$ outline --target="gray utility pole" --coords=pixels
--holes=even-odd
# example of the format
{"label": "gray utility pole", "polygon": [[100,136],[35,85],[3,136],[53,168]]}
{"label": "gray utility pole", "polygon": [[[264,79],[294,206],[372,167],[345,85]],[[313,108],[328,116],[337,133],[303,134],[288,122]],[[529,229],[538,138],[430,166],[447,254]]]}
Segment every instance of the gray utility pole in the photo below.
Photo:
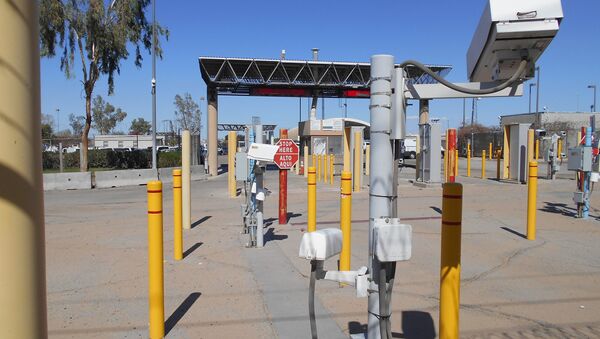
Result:
{"label": "gray utility pole", "polygon": [[368,301],[368,320],[367,339],[380,339],[380,311],[379,284],[387,284],[379,279],[381,264],[374,254],[374,227],[375,219],[389,217],[393,217],[393,205],[397,201],[393,198],[394,192],[394,169],[393,162],[394,156],[390,139],[391,125],[390,121],[391,109],[391,79],[394,68],[394,57],[390,55],[374,55],[371,59],[371,76],[372,82],[371,87],[370,110],[371,142],[370,177],[369,206],[369,246],[368,271],[372,277],[369,288]]}
{"label": "gray utility pole", "polygon": [[591,112],[595,112],[597,110],[596,101],[596,85],[589,85],[588,88],[593,89],[593,105],[591,107]]}
{"label": "gray utility pole", "polygon": [[57,116],[57,128],[56,132],[58,133],[60,130],[60,109],[58,108],[56,108]]}
{"label": "gray utility pole", "polygon": [[464,129],[466,122],[466,98],[463,98],[463,111],[462,126]]}
{"label": "gray utility pole", "polygon": [[156,124],[156,41],[156,0],[153,0],[152,3],[153,16],[152,53],[152,169],[157,170],[157,159]]}
{"label": "gray utility pole", "polygon": [[536,67],[535,70],[537,71],[537,75],[536,94],[536,113],[539,113],[539,101],[540,83],[540,67]]}
{"label": "gray utility pole", "polygon": [[476,103],[475,102],[476,98],[473,98],[472,100],[472,104],[471,121],[471,126],[472,128],[474,123],[475,107]]}
{"label": "gray utility pole", "polygon": [[531,101],[532,87],[536,87],[536,84],[534,83],[530,83],[529,86],[529,111],[527,112],[531,113],[532,112]]}

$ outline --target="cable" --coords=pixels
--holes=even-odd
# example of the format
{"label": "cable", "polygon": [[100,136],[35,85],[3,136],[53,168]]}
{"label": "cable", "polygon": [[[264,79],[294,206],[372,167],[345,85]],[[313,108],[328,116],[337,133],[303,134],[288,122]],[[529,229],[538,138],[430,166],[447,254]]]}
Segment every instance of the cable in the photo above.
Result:
{"label": "cable", "polygon": [[520,63],[518,69],[512,77],[505,82],[497,86],[491,88],[485,89],[470,89],[458,86],[444,79],[433,71],[423,64],[417,61],[413,60],[408,60],[404,62],[399,66],[403,68],[409,65],[413,66],[421,70],[433,78],[440,83],[451,89],[467,94],[476,95],[482,95],[495,93],[500,91],[512,85],[512,84],[520,79],[526,70],[528,61],[524,59]]}
{"label": "cable", "polygon": [[311,270],[309,288],[309,314],[311,331],[312,339],[318,339],[317,332],[314,303],[315,285],[317,269],[317,260],[311,260]]}
{"label": "cable", "polygon": [[387,321],[387,337],[388,339],[392,339],[393,338],[391,328],[391,304],[392,294],[395,276],[396,270],[396,262],[389,263],[390,267],[390,278],[388,283],[387,294],[387,298],[386,302],[387,306],[387,312],[388,316]]}
{"label": "cable", "polygon": [[387,280],[386,263],[379,262],[379,280],[378,284],[379,304],[379,321],[380,335],[381,339],[387,339],[388,329],[387,331],[389,317],[386,309],[387,303],[387,296],[386,289],[387,291],[386,280]]}

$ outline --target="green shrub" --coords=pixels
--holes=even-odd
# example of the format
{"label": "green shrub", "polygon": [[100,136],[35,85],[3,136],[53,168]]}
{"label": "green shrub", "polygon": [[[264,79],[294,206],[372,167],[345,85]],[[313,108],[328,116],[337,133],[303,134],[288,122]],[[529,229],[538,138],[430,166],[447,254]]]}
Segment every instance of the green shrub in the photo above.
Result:
{"label": "green shrub", "polygon": [[58,152],[49,152],[46,151],[42,152],[42,162],[43,168],[44,170],[51,169],[59,169],[59,156]]}
{"label": "green shrub", "polygon": [[180,167],[181,165],[181,152],[159,152],[157,155],[158,159],[157,160],[158,164],[157,164],[159,168],[174,167]]}

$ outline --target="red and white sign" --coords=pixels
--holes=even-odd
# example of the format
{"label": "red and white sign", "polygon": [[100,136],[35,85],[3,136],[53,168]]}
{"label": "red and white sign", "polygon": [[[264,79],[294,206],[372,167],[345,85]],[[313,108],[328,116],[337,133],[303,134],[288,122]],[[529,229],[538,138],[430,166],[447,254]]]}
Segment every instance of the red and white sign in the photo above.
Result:
{"label": "red and white sign", "polygon": [[299,149],[292,139],[280,139],[277,144],[279,147],[278,151],[275,153],[274,160],[275,164],[281,169],[289,169],[296,164],[299,158]]}

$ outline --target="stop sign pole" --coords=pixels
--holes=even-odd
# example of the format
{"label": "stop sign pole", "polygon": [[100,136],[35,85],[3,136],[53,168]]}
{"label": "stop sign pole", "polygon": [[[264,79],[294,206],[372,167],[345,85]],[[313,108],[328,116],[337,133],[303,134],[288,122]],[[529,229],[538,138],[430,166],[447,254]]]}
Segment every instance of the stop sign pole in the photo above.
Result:
{"label": "stop sign pole", "polygon": [[[279,225],[287,224],[287,178],[288,170],[279,168]],[[280,139],[288,139],[288,130],[281,128],[280,131]]]}

